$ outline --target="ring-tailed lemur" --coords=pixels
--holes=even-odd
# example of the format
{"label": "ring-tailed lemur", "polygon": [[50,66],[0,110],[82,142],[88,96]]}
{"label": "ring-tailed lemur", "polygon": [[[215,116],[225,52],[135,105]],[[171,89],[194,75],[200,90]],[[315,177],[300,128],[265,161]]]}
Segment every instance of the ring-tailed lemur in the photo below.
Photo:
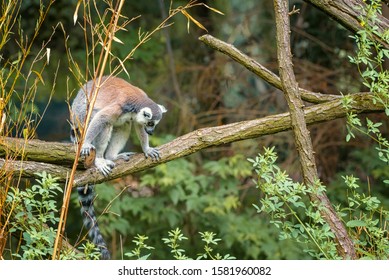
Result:
{"label": "ring-tailed lemur", "polygon": [[[114,77],[103,77],[101,84],[87,129],[85,137],[80,153],[81,156],[87,156],[95,149],[96,155],[94,164],[97,168],[104,176],[108,176],[114,166],[114,160],[121,159],[128,160],[133,153],[128,152],[124,153],[119,153],[124,147],[130,135],[131,125],[133,123],[143,151],[146,157],[155,160],[161,159],[158,149],[150,147],[148,136],[152,134],[155,127],[161,119],[163,114],[167,111],[164,106],[157,104],[147,96],[145,92],[122,79]],[[95,245],[100,249],[102,259],[109,259],[110,255],[105,241],[100,232],[93,206],[94,194],[94,185],[88,185],[77,188],[81,205],[81,213],[83,217],[84,225],[87,228],[89,236]],[[88,81],[78,92],[71,106],[72,111],[71,122],[71,139],[75,144],[79,135],[80,128],[84,126],[87,112],[88,102],[91,98],[91,94],[93,90],[94,81]]]}

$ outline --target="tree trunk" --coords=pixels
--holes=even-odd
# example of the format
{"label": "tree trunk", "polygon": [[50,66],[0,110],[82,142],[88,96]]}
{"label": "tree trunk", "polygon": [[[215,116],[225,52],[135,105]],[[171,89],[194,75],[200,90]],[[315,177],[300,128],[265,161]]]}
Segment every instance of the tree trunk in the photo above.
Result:
{"label": "tree trunk", "polygon": [[[307,2],[315,6],[324,12],[344,26],[352,32],[356,32],[362,28],[360,24],[360,19],[358,18],[363,12],[359,7],[365,6],[364,1],[358,0],[304,0]],[[388,19],[381,15],[378,15],[378,21],[376,21],[374,25],[377,26],[376,40],[383,44],[387,49],[389,46],[388,42],[383,38],[383,34],[389,29],[389,19]]]}

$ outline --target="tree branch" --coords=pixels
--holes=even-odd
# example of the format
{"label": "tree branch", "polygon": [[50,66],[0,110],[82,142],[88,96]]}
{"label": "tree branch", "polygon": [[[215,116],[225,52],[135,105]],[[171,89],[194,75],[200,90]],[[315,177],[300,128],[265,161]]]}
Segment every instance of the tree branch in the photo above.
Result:
{"label": "tree branch", "polygon": [[298,84],[294,74],[290,42],[290,30],[288,1],[282,0],[274,0],[276,27],[277,49],[277,53],[280,76],[284,95],[288,105],[290,113],[293,133],[298,154],[299,154],[304,182],[307,186],[314,186],[315,182],[318,178],[312,143],[309,131],[305,122],[303,107],[304,107],[299,91]]}
{"label": "tree branch", "polygon": [[[242,65],[255,74],[276,88],[283,90],[280,78],[275,74],[271,71],[259,63],[236,48],[232,45],[222,41],[208,34],[201,37],[198,39],[210,47],[228,56],[237,62]],[[337,95],[332,95],[313,92],[300,88],[299,90],[303,100],[313,103],[321,103],[339,98],[341,97]]]}
{"label": "tree branch", "polygon": [[[59,179],[60,182],[65,182],[69,176],[71,171],[71,168],[64,167],[60,165],[52,164],[41,162],[31,161],[6,159],[0,158],[0,175],[4,173],[8,174],[12,174],[14,177],[19,176],[30,178],[34,177],[38,178],[35,173],[41,173],[44,171]],[[50,143],[52,142],[46,144],[46,149],[41,152],[49,154],[52,150],[52,144],[54,148],[55,147],[62,144],[58,143]],[[34,145],[37,140],[30,140],[26,145],[26,150],[30,145]],[[82,174],[82,171],[77,171],[76,175]]]}
{"label": "tree branch", "polygon": [[[333,18],[348,29],[354,32],[356,32],[362,28],[360,24],[360,20],[358,18],[363,11],[357,8],[367,5],[363,1],[359,0],[305,0],[305,1],[315,6]],[[382,15],[378,15],[378,19],[373,25],[377,27],[376,40],[382,44],[387,48],[389,47],[388,42],[383,38],[383,34],[389,29],[389,19],[388,19]]]}
{"label": "tree branch", "polygon": [[290,42],[290,34],[289,11],[288,7],[289,1],[281,0],[275,0],[274,3],[276,24],[277,50],[278,62],[281,81],[286,99],[289,107],[292,127],[294,134],[296,147],[300,160],[301,167],[305,185],[313,190],[309,195],[312,202],[318,202],[320,206],[318,208],[324,220],[328,223],[338,245],[338,252],[343,258],[350,259],[356,259],[356,254],[353,242],[350,238],[344,225],[337,215],[328,198],[325,192],[318,193],[316,189],[319,178],[317,171],[312,143],[310,135],[305,119],[303,108],[303,103],[299,91],[298,85],[294,74]]}
{"label": "tree branch", "polygon": [[[58,164],[63,166],[72,167],[75,157],[75,146],[69,143],[48,142],[39,140],[32,140],[34,141],[19,138],[1,137],[0,140],[0,157],[4,158],[8,155],[14,158],[22,159],[26,161],[30,160],[34,161],[47,163]],[[82,160],[79,163],[79,168],[81,168],[84,164]]]}
{"label": "tree branch", "polygon": [[[116,166],[112,171],[111,176],[107,178],[103,176],[94,168],[83,171],[77,171],[74,186],[79,186],[92,183],[99,183],[151,168],[159,164],[189,155],[205,148],[277,133],[283,131],[289,130],[291,126],[289,113],[284,113],[254,120],[239,122],[221,126],[205,128],[200,129],[179,137],[172,141],[159,147],[162,157],[160,161],[154,162],[149,159],[145,159],[143,154],[135,154],[129,162],[117,161]],[[45,170],[54,176],[59,177],[61,182],[66,181],[70,168],[59,166],[75,156],[73,144],[46,142],[33,139],[23,144],[24,156],[33,161],[25,161],[11,160],[15,155],[9,145],[14,141],[18,143],[19,139],[3,138],[0,144],[0,150],[3,154],[7,151],[6,160],[0,158],[0,169],[9,172],[22,173],[26,177],[33,177],[35,172],[41,172]],[[324,103],[308,107],[304,110],[306,123],[313,124],[343,117],[347,114],[347,110],[342,106],[342,100],[337,99]],[[385,109],[379,104],[374,104],[372,95],[367,93],[352,94],[352,109],[355,113],[370,112],[380,112]],[[54,148],[67,152],[64,161],[62,153],[55,153]],[[51,163],[33,162],[46,160]],[[8,145],[4,146],[5,141]]]}

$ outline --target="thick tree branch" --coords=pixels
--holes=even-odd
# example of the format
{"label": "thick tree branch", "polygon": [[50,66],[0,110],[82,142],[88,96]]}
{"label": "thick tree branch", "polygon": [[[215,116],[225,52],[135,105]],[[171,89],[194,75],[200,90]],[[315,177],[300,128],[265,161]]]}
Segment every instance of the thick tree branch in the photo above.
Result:
{"label": "thick tree branch", "polygon": [[[72,167],[75,157],[75,146],[69,143],[48,142],[39,140],[32,140],[34,141],[19,138],[3,137],[0,140],[0,157],[5,158],[6,155],[10,155],[13,159],[14,158],[22,159],[26,161],[30,160],[39,162],[48,163],[58,164],[62,166]],[[82,161],[79,164],[80,169],[84,165]]]}
{"label": "thick tree branch", "polygon": [[328,198],[325,192],[319,193],[315,190],[319,177],[317,171],[312,143],[310,135],[305,119],[303,108],[303,103],[299,91],[298,85],[294,74],[290,42],[290,34],[289,11],[288,7],[289,1],[283,0],[274,0],[277,41],[277,52],[279,69],[281,81],[290,112],[292,129],[294,133],[295,142],[299,158],[305,185],[312,189],[310,195],[310,199],[314,202],[318,202],[320,206],[319,210],[323,218],[328,224],[338,243],[338,252],[343,258],[350,259],[356,259],[356,254],[354,245],[348,234],[344,225],[337,215]]}
{"label": "thick tree branch", "polygon": [[288,10],[288,1],[282,0],[275,0],[274,2],[275,10],[277,46],[277,53],[280,76],[284,95],[288,105],[290,113],[293,133],[298,154],[299,154],[304,183],[309,186],[313,186],[318,177],[312,144],[310,134],[305,122],[304,113],[303,109],[304,105],[300,95],[297,81],[294,74],[291,50],[290,41],[290,28]]}
{"label": "thick tree branch", "polygon": [[[200,37],[199,40],[203,42],[207,45],[216,50],[228,56],[239,63],[258,76],[273,86],[283,91],[280,78],[275,74],[265,67],[259,63],[236,48],[232,45],[222,41],[208,34]],[[313,103],[321,103],[341,97],[336,95],[331,95],[313,92],[300,88],[299,90],[303,100]]]}
{"label": "thick tree branch", "polygon": [[[242,140],[260,137],[261,136],[272,134],[291,129],[289,112],[253,120],[240,122],[214,127],[202,128],[177,138],[170,142],[159,147],[162,157],[161,162],[154,162],[145,159],[143,155],[136,155],[130,162],[118,164],[113,170],[110,178],[117,178],[153,167],[163,162],[167,162],[182,157],[192,154],[206,148],[230,143]],[[347,114],[347,110],[342,106],[342,101],[339,99],[322,104],[311,106],[305,109],[305,117],[308,124],[312,124],[343,117]],[[373,102],[373,97],[369,94],[362,93],[353,95],[353,109],[356,113],[378,111],[385,110],[382,106]],[[94,181],[98,183],[108,180],[99,173],[91,169],[76,177],[74,184],[76,186],[84,185],[89,182]]]}
{"label": "thick tree branch", "polygon": [[[359,0],[304,0],[307,2],[315,6],[336,20],[341,24],[350,30],[356,32],[362,28],[360,24],[360,20],[358,18],[363,11],[359,8],[366,5],[363,1]],[[385,32],[389,29],[389,20],[382,15],[378,15],[378,21],[373,24],[378,28],[376,36],[377,41],[384,45],[387,49],[389,46],[388,42],[382,37]]]}
{"label": "thick tree branch", "polygon": [[[129,162],[118,162],[110,177],[104,178],[95,168],[84,171],[77,171],[76,178],[74,186],[84,185],[88,183],[99,183],[140,171],[153,167],[161,163],[166,162],[189,155],[205,148],[277,133],[291,128],[289,112],[254,120],[239,122],[221,126],[205,128],[200,129],[179,137],[172,141],[159,147],[161,152],[162,158],[160,162],[153,162],[144,158],[143,154],[134,155]],[[60,181],[64,182],[68,176],[70,168],[60,166],[75,156],[73,144],[47,142],[36,140],[30,140],[23,145],[24,155],[32,161],[27,161],[9,160],[17,156],[11,152],[10,144],[14,142],[18,143],[17,139],[9,138],[4,138],[0,143],[0,152],[8,148],[7,160],[0,159],[0,170],[8,172],[23,172],[23,176],[28,177],[33,177],[35,172],[41,172],[45,170],[55,176],[60,178]],[[343,117],[347,114],[347,110],[343,108],[341,99],[337,99],[329,102],[308,107],[304,111],[307,124],[313,124]],[[352,109],[355,113],[370,112],[378,112],[383,111],[383,107],[378,104],[374,104],[372,95],[367,93],[359,93],[353,95]],[[67,160],[63,160],[62,154],[54,153],[53,149],[59,149],[63,151],[69,151],[66,155]],[[51,163],[35,162],[43,159],[50,161]],[[9,144],[4,147],[4,142]]]}
{"label": "thick tree branch", "polygon": [[[11,174],[16,177],[16,176],[29,177],[37,177],[35,173],[41,173],[44,171],[50,174],[54,177],[58,177],[61,182],[66,181],[71,171],[71,168],[64,167],[60,165],[53,164],[41,162],[20,160],[6,159],[0,158],[0,176],[3,172],[7,174]],[[45,150],[42,150],[42,154],[49,154],[53,150],[52,145],[55,147],[62,144],[58,143],[46,142],[46,146]],[[37,140],[30,140],[26,145],[27,150],[30,145],[34,145]],[[77,171],[77,174],[81,174],[83,171]],[[60,161],[57,162],[60,164]]]}

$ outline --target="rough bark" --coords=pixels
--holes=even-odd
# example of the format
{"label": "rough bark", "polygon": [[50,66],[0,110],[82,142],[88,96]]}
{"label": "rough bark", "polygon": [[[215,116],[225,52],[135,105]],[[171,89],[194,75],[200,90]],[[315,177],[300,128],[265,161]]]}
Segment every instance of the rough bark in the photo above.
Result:
{"label": "rough bark", "polygon": [[[107,178],[94,169],[90,169],[85,171],[77,171],[74,186],[84,185],[88,183],[99,183],[140,171],[153,167],[161,163],[166,162],[189,155],[203,149],[214,146],[221,145],[237,141],[259,137],[272,134],[291,129],[289,112],[253,120],[239,122],[221,126],[205,128],[200,129],[179,137],[172,141],[159,147],[161,152],[162,158],[159,162],[153,162],[146,158],[141,154],[134,155],[129,162],[118,161],[116,166],[113,170],[111,176]],[[7,154],[7,160],[0,158],[0,170],[17,174],[22,171],[24,176],[29,177],[33,177],[35,172],[49,171],[53,176],[59,177],[62,182],[66,181],[71,168],[61,166],[63,163],[62,155],[53,152],[53,149],[59,149],[63,151],[68,151],[67,156],[74,159],[74,149],[72,144],[47,142],[36,140],[30,140],[24,144],[24,155],[30,159],[30,161],[11,160],[16,154]],[[339,98],[325,103],[311,106],[304,109],[305,117],[307,124],[313,124],[344,117],[348,111],[342,106],[342,102]],[[372,96],[368,93],[359,93],[352,96],[354,102],[352,103],[353,111],[357,113],[368,112],[378,112],[383,111],[383,107],[378,104],[374,104]],[[5,138],[1,143],[7,142],[9,145],[0,144],[0,151],[11,150],[10,145],[19,141],[12,138]],[[44,159],[51,163],[43,163]]]}
{"label": "rough bark", "polygon": [[329,225],[332,232],[336,237],[338,253],[345,259],[356,259],[356,254],[353,242],[349,236],[344,225],[336,213],[325,192],[319,194],[315,189],[319,177],[317,171],[315,160],[313,147],[309,131],[306,122],[303,109],[304,105],[300,95],[298,85],[294,74],[291,50],[290,41],[290,30],[288,1],[284,0],[274,0],[275,11],[277,46],[277,53],[280,76],[285,97],[287,101],[290,112],[291,124],[295,140],[296,147],[300,160],[300,164],[305,185],[313,190],[309,198],[314,202],[319,204],[319,210],[323,218]]}
{"label": "rough bark", "polygon": [[[60,183],[66,181],[71,171],[71,168],[61,166],[59,160],[57,164],[53,164],[28,160],[30,161],[21,160],[9,159],[11,158],[6,159],[0,158],[0,175],[4,173],[11,174],[15,177],[20,176],[28,178],[37,177],[35,173],[41,173],[44,171],[59,179]],[[46,144],[46,149],[41,151],[43,153],[50,153],[53,148],[51,147],[52,143],[51,142]],[[30,140],[26,145],[27,150],[31,142],[32,146],[36,140]],[[81,174],[83,171],[77,171],[77,174]],[[54,146],[58,145],[58,143],[54,143]]]}
{"label": "rough bark", "polygon": [[[365,6],[365,3],[361,0],[304,0],[307,2],[315,6],[324,12],[344,26],[352,32],[356,32],[362,28],[360,24],[360,20],[357,18],[362,14],[362,10],[357,8]],[[387,48],[389,47],[388,41],[387,43],[382,36],[389,28],[389,19],[388,19],[381,15],[378,15],[378,21],[374,24],[377,28],[378,33],[376,35],[376,39],[381,43]]]}
{"label": "rough bark", "polygon": [[274,0],[276,25],[277,50],[278,64],[283,92],[289,108],[292,126],[292,130],[294,135],[296,147],[300,160],[304,182],[308,185],[313,186],[318,177],[315,161],[312,143],[309,131],[306,124],[303,110],[304,105],[299,92],[299,88],[294,73],[290,42],[290,27],[288,11],[288,1],[282,0]]}
{"label": "rough bark", "polygon": [[[36,161],[46,163],[50,163],[59,164],[66,167],[70,167],[73,165],[75,157],[75,146],[69,143],[49,142],[38,140],[27,140],[18,138],[4,137],[0,137],[0,157],[5,159],[6,155],[15,158],[22,159],[26,161]],[[84,165],[82,161],[79,163],[80,169]]]}

